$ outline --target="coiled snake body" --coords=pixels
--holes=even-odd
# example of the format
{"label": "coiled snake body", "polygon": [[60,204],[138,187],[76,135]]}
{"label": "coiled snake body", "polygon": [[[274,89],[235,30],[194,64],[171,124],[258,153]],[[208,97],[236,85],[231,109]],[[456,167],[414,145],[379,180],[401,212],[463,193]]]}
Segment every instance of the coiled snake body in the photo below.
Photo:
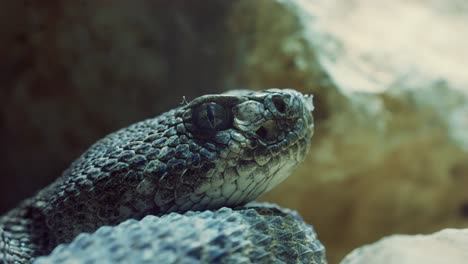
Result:
{"label": "coiled snake body", "polygon": [[132,125],[107,136],[93,145],[65,171],[59,179],[0,218],[0,258],[6,263],[28,263],[36,257],[50,253],[58,244],[67,243],[81,233],[94,231],[101,226],[118,224],[128,219],[140,219],[147,215],[159,216],[174,212],[213,210],[223,206],[235,207],[253,200],[286,178],[304,158],[309,148],[313,131],[312,98],[290,89],[271,89],[258,92],[237,90],[224,94],[202,96],[161,115]]}

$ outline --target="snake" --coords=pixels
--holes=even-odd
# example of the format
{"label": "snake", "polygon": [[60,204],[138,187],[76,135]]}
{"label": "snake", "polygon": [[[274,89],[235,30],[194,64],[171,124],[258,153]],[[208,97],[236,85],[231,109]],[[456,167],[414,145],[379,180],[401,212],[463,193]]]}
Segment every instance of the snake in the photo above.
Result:
{"label": "snake", "polygon": [[[121,225],[130,221],[134,225],[140,221],[157,221],[160,232],[167,230],[170,223],[178,223],[178,216],[187,218],[189,223],[200,223],[201,219],[216,219],[219,214],[238,215],[235,221],[214,221],[218,224],[229,222],[237,223],[253,213],[243,206],[268,191],[288,177],[305,158],[310,148],[314,128],[312,95],[305,95],[293,89],[274,89],[260,91],[234,90],[225,93],[204,95],[187,102],[186,100],[175,108],[158,116],[138,122],[108,135],[95,143],[76,160],[55,181],[0,217],[0,259],[5,263],[30,263],[40,256],[48,255],[59,245],[68,243],[85,233],[99,232],[104,227]],[[215,233],[223,233],[213,224],[204,228]],[[235,207],[241,207],[241,211],[228,211]]]}

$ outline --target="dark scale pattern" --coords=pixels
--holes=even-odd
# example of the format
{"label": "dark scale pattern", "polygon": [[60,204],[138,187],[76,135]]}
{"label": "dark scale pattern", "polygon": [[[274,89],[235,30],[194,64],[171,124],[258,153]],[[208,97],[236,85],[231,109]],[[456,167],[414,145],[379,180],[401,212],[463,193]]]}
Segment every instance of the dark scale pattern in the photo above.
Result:
{"label": "dark scale pattern", "polygon": [[326,263],[324,247],[317,238],[313,229],[299,218],[295,212],[261,204],[255,204],[255,206],[236,210],[228,208],[222,208],[216,211],[190,212],[183,214],[172,213],[161,217],[148,216],[139,221],[129,220],[115,227],[102,227],[92,234],[81,234],[68,245],[59,245],[50,256],[38,258],[34,264],[101,263],[234,263],[295,263],[322,264]]}
{"label": "dark scale pattern", "polygon": [[40,254],[48,253],[59,244],[69,242],[83,231],[90,233],[104,225],[116,225],[128,219],[141,219],[149,214],[159,216],[173,212],[183,213],[190,210],[212,210],[224,206],[235,207],[253,200],[286,178],[304,158],[310,146],[313,130],[312,107],[312,98],[291,90],[273,89],[259,92],[237,91],[227,94],[203,96],[157,117],[133,124],[107,136],[93,145],[80,157],[53,183],[0,219],[0,253],[7,259],[21,263]]}

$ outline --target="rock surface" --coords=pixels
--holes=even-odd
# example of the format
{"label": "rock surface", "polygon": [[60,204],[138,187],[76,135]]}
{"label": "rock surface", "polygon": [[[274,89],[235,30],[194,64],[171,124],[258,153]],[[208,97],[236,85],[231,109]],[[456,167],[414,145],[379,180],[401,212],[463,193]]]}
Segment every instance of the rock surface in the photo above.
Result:
{"label": "rock surface", "polygon": [[115,227],[102,227],[92,234],[81,234],[72,242],[68,245],[60,245],[47,257],[40,257],[34,263],[39,264],[58,263],[166,263],[287,263],[326,264],[325,249],[318,239],[312,227],[304,223],[297,213],[270,205],[256,204],[252,207],[235,210],[227,208],[222,208],[216,211],[190,212],[183,214],[172,213],[161,217],[148,216],[139,221],[135,220],[128,220]]}
{"label": "rock surface", "polygon": [[468,253],[466,249],[468,246],[468,229],[463,229],[459,230],[453,229],[448,229],[429,235],[416,235],[412,236],[406,235],[395,235],[382,239],[376,243],[359,248],[350,253],[340,264],[365,264],[369,263],[390,264],[411,264],[415,263],[436,264],[443,264],[447,263],[454,264],[463,264],[467,262],[468,257]]}
{"label": "rock surface", "polygon": [[[285,36],[278,41],[295,52],[295,60],[301,67],[291,71],[285,64],[277,63],[277,58],[285,55],[280,48],[270,60],[266,55],[262,62],[266,65],[277,65],[279,71],[268,74],[279,79],[290,80],[298,87],[313,91],[317,97],[317,124],[310,155],[301,170],[264,198],[298,210],[308,222],[313,223],[327,248],[330,263],[336,263],[353,248],[393,233],[428,233],[448,227],[468,227],[468,195],[466,191],[468,184],[468,98],[468,77],[465,64],[468,57],[468,26],[468,6],[466,1],[368,1],[364,0],[350,1],[303,0],[299,1],[281,1],[298,19],[277,20],[272,13],[263,15],[264,22],[256,24],[291,25],[285,32],[294,32],[288,35],[275,32],[275,36]],[[317,68],[325,72],[324,76],[314,75]],[[292,31],[294,20],[299,31]],[[270,83],[267,77],[260,82]]]}

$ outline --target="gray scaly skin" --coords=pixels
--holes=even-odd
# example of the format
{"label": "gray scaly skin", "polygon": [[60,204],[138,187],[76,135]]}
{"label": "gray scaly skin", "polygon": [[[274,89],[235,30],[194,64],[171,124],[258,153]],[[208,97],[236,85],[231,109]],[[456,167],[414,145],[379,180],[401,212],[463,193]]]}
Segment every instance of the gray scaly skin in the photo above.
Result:
{"label": "gray scaly skin", "polygon": [[324,246],[319,242],[313,229],[305,223],[295,212],[268,204],[261,204],[255,203],[234,210],[224,207],[215,211],[189,212],[184,214],[172,213],[160,217],[148,216],[139,221],[135,220],[128,220],[114,227],[105,226],[100,228],[93,234],[82,233],[69,244],[56,247],[50,256],[38,258],[33,264],[70,264],[79,263],[120,264],[133,263],[182,264],[219,263],[241,264],[260,263],[283,263],[326,264]]}
{"label": "gray scaly skin", "polygon": [[80,233],[91,232],[104,225],[116,225],[128,219],[140,219],[147,215],[161,216],[173,212],[182,213],[191,210],[210,210],[225,206],[232,207],[242,205],[253,200],[286,178],[304,158],[309,148],[313,131],[312,98],[292,90],[272,89],[260,92],[239,90],[224,94],[203,96],[152,119],[145,120],[111,134],[97,142],[70,166],[59,179],[0,218],[0,257],[7,263],[29,263],[34,257],[47,254],[59,244],[69,242]]}

